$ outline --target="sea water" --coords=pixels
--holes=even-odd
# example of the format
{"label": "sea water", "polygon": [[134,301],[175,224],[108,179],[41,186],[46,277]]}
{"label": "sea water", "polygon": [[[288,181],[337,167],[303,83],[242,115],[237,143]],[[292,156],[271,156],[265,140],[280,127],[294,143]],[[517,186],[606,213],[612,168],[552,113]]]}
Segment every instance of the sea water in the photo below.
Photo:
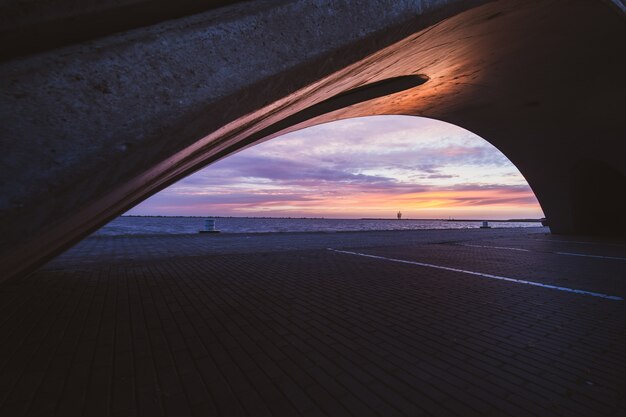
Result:
{"label": "sea water", "polygon": [[[443,229],[457,229],[478,228],[482,225],[481,221],[428,220],[394,219],[331,219],[309,218],[250,218],[232,217],[222,218],[216,217],[215,222],[215,228],[223,233],[263,233],[286,232],[332,232],[355,231],[410,230]],[[102,236],[125,235],[193,234],[204,229],[204,217],[156,217],[122,216],[112,221],[93,234]],[[541,227],[540,222],[492,222],[488,224],[494,228],[531,227]]]}

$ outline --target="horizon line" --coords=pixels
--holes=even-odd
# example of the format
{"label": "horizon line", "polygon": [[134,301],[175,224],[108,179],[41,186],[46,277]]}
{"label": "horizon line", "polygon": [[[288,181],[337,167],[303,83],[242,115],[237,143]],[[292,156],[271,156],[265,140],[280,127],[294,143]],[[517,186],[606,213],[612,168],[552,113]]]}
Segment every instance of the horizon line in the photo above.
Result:
{"label": "horizon line", "polygon": [[397,221],[412,220],[424,220],[431,221],[435,220],[440,221],[458,221],[469,222],[474,221],[478,222],[482,221],[499,222],[541,222],[542,218],[496,219],[487,219],[481,218],[477,219],[455,218],[406,218],[398,219],[395,217],[384,218],[386,217],[350,217],[346,218],[328,217],[302,217],[280,216],[276,217],[270,216],[219,216],[183,215],[142,215],[132,214],[128,215],[124,214],[118,217],[157,217],[161,218],[165,217],[178,218],[230,218],[253,219],[300,219],[323,220],[393,220]]}

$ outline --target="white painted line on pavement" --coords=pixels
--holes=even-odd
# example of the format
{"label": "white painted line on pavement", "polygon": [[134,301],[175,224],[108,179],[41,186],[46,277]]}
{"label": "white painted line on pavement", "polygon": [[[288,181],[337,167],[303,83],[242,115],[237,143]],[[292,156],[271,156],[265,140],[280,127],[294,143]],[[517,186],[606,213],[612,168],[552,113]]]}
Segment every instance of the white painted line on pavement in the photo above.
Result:
{"label": "white painted line on pavement", "polygon": [[591,296],[612,300],[621,301],[625,300],[622,297],[604,294],[595,292],[580,290],[535,282],[482,273],[455,268],[431,264],[384,257],[380,256],[328,248],[326,249],[334,252],[347,254],[383,260],[432,268],[468,274],[481,277],[534,286],[562,291]]}
{"label": "white painted line on pavement", "polygon": [[[586,257],[595,258],[605,259],[618,260],[626,261],[626,258],[622,257],[618,257],[599,255],[594,255],[577,253],[561,252],[542,252],[543,253],[572,256]],[[531,250],[526,249],[506,247],[492,246],[481,245],[461,244],[456,244],[459,246],[473,247],[480,248],[498,249],[511,250],[518,251],[531,252]]]}
{"label": "white painted line on pavement", "polygon": [[599,255],[593,255],[576,253],[560,252],[555,252],[556,254],[563,255],[573,256],[586,257],[597,258],[606,259],[621,260],[626,261],[626,258],[622,257],[603,256]]}
{"label": "white painted line on pavement", "polygon": [[474,247],[481,248],[487,248],[498,249],[509,250],[518,251],[529,252],[531,251],[527,249],[517,248],[508,247],[492,246],[479,245],[465,244],[457,244],[460,246]]}
{"label": "white painted line on pavement", "polygon": [[620,247],[626,246],[626,244],[614,243],[593,242],[579,241],[568,241],[564,240],[546,239],[532,238],[532,240],[536,241],[540,241],[558,243],[562,243],[583,244],[593,245],[614,246],[622,246]]}

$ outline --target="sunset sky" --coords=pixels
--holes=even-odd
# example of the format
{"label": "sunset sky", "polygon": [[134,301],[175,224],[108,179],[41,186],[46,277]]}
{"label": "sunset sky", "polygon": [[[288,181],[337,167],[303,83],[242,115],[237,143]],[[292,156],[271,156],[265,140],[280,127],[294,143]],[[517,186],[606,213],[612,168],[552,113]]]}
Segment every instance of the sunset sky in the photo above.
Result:
{"label": "sunset sky", "polygon": [[248,216],[352,218],[372,217],[393,218],[399,209],[405,218],[467,218],[484,219],[539,218],[543,216],[537,200],[523,177],[507,158],[485,140],[459,127],[430,119],[406,116],[374,116],[333,122],[291,133],[245,150],[208,166],[138,205],[126,214],[140,215]]}

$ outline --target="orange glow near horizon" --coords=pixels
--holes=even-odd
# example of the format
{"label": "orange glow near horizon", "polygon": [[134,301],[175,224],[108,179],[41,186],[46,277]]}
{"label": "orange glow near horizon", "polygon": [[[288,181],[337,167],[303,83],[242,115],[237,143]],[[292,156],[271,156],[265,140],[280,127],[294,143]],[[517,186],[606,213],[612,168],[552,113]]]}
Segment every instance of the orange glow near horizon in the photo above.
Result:
{"label": "orange glow near horizon", "polygon": [[[228,204],[223,206],[233,215],[246,216],[269,215],[279,217],[308,217],[357,218],[368,217],[393,218],[399,209],[405,218],[454,218],[483,217],[489,213],[493,219],[503,219],[523,217],[537,208],[532,192],[526,191],[491,190],[477,190],[457,191],[451,190],[419,193],[395,194],[350,194],[328,198],[317,196],[309,201],[273,201],[269,195],[263,194],[268,201],[258,202],[251,204]],[[201,209],[210,211],[214,208],[209,204]]]}
{"label": "orange glow near horizon", "polygon": [[397,211],[402,211],[404,218],[477,218],[488,219],[541,218],[543,214],[532,191],[517,169],[495,148],[482,139],[458,127],[434,120],[407,116],[375,116],[337,121],[291,133],[240,152],[196,173],[147,200],[127,213],[135,215],[173,215],[354,218],[395,218]]}

